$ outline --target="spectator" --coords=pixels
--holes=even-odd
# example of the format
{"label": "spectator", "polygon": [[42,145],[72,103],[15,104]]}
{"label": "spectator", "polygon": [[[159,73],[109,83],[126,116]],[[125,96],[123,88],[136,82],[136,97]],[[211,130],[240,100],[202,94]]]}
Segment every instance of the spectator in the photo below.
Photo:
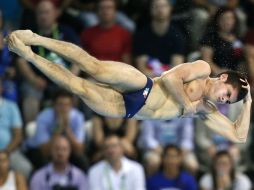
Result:
{"label": "spectator", "polygon": [[[32,65],[28,64],[24,59],[18,58],[17,62],[21,75],[24,77],[22,87],[23,96],[22,105],[24,115],[25,123],[29,122],[34,120],[39,111],[40,105],[40,101],[43,100],[42,104],[45,103],[45,100],[50,100],[51,96],[55,93],[56,86],[49,80],[39,71]],[[79,41],[77,36],[73,30],[67,26],[58,23],[57,20],[58,16],[57,13],[57,9],[54,5],[51,0],[45,0],[39,2],[36,8],[36,15],[37,25],[35,31],[41,35],[52,38],[71,42],[77,44]],[[70,69],[73,73],[78,74],[77,66],[72,65],[56,54],[41,47],[33,49],[41,56],[51,61],[64,66]]]}
{"label": "spectator", "polygon": [[[41,0],[20,0],[22,4],[24,9],[21,21],[21,28],[32,28],[36,25],[35,18],[34,20],[36,12],[35,14],[35,11],[39,3],[40,5]],[[74,0],[50,0],[57,9],[57,14],[59,15],[65,11],[69,6],[72,2]]]}
{"label": "spectator", "polygon": [[147,190],[152,190],[171,189],[191,190],[195,190],[197,189],[197,185],[194,177],[186,172],[182,170],[182,155],[181,151],[177,146],[173,145],[168,145],[164,150],[162,158],[162,170],[153,176],[149,177],[147,180]]}
{"label": "spectator", "polygon": [[3,151],[0,151],[0,189],[3,190],[27,190],[27,186],[26,181],[23,175],[19,174],[19,173],[12,170],[10,170],[10,162],[8,153]]}
{"label": "spectator", "polygon": [[189,118],[183,118],[181,119],[175,119],[167,121],[153,120],[142,121],[142,125],[141,123],[142,128],[140,136],[139,141],[140,146],[145,153],[144,158],[146,171],[149,176],[158,170],[161,163],[158,161],[161,159],[152,159],[155,158],[160,158],[164,147],[169,144],[173,144],[177,145],[182,148],[183,154],[183,158],[184,164],[191,172],[195,173],[198,168],[198,163],[196,157],[194,153],[194,143],[193,134],[194,126],[193,119]]}
{"label": "spectator", "polygon": [[57,92],[54,101],[54,107],[47,108],[40,113],[37,118],[37,126],[35,134],[27,143],[29,148],[28,150],[28,154],[30,158],[33,162],[36,167],[40,167],[47,162],[50,155],[50,149],[54,136],[59,135],[64,135],[70,142],[71,147],[72,151],[71,157],[71,161],[78,166],[83,169],[86,167],[85,160],[83,153],[84,151],[84,140],[85,136],[84,125],[84,119],[82,113],[73,107],[73,98],[71,94],[65,91],[61,90]]}
{"label": "spectator", "polygon": [[152,77],[160,75],[162,72],[167,70],[172,67],[184,62],[185,45],[183,37],[181,33],[176,26],[173,25],[170,21],[170,16],[172,7],[168,0],[151,0],[150,13],[152,18],[150,23],[142,28],[137,30],[134,36],[134,49],[135,61],[137,68],[147,76]]}
{"label": "spectator", "polygon": [[2,82],[0,79],[0,125],[1,123],[0,132],[0,151],[4,151],[10,154],[10,166],[14,169],[18,171],[27,177],[29,176],[31,171],[32,171],[32,167],[30,163],[25,157],[21,151],[19,147],[20,144],[22,140],[22,122],[20,112],[18,107],[16,103],[8,100],[2,97],[1,96],[3,90],[2,87]]}
{"label": "spectator", "polygon": [[208,30],[201,41],[201,53],[202,59],[209,63],[211,67],[213,75],[216,75],[221,72],[227,69],[235,70],[239,70],[243,60],[243,54],[242,50],[243,48],[243,44],[237,35],[237,19],[236,14],[234,10],[230,8],[222,7],[217,12],[214,18],[212,26],[208,26]]}
{"label": "spectator", "polygon": [[56,136],[52,142],[51,152],[52,158],[52,162],[35,172],[35,173],[32,177],[30,184],[30,189],[33,190],[88,190],[86,180],[85,174],[79,169],[69,163],[69,158],[71,151],[71,144],[66,137],[60,136]]}
{"label": "spectator", "polygon": [[235,11],[239,24],[239,29],[238,33],[240,37],[243,37],[246,32],[247,28],[247,16],[246,14],[240,5],[240,1],[238,0],[227,0],[226,7],[233,9]]}
{"label": "spectator", "polygon": [[[99,19],[97,15],[94,11],[96,8],[96,1],[90,0],[75,0],[74,2],[73,0],[72,6],[74,9],[79,11],[81,13],[78,15],[78,19],[79,19],[82,21],[83,25],[85,28],[94,26],[98,24],[99,23]],[[128,30],[128,31],[133,32],[135,29],[135,22],[133,21],[129,18],[127,16],[124,12],[117,10],[116,15],[116,23]],[[117,7],[118,9],[120,3],[118,0],[117,3]]]}
{"label": "spectator", "polygon": [[201,190],[227,189],[234,190],[250,190],[251,188],[251,183],[248,177],[245,175],[239,172],[235,171],[233,160],[229,153],[225,151],[223,151],[216,153],[216,154],[213,161],[213,165],[211,171],[203,176],[200,180],[200,184]]}
{"label": "spectator", "polygon": [[[214,16],[219,8],[223,6],[224,6],[233,10],[234,10],[237,18],[239,27],[238,26],[238,31],[239,37],[243,37],[244,33],[245,33],[247,28],[246,23],[246,15],[244,11],[242,9],[240,5],[239,7],[240,1],[238,0],[205,0],[194,0],[190,2],[192,2],[192,6],[188,14],[188,11],[184,10],[184,14],[189,17],[187,23],[186,23],[188,27],[188,33],[190,33],[190,45],[192,49],[190,50],[198,50],[199,46],[199,43],[203,36],[207,25],[209,22],[210,18]],[[182,3],[184,7],[186,3],[186,1],[185,0],[181,0],[183,1]]]}
{"label": "spectator", "polygon": [[136,138],[138,132],[137,121],[133,119],[113,118],[109,118],[101,117],[97,115],[96,114],[93,118],[93,133],[92,140],[95,147],[91,147],[92,150],[94,155],[94,159],[95,161],[102,156],[101,148],[103,144],[105,137],[111,134],[113,134],[117,135],[120,139],[124,150],[124,154],[129,157],[134,158],[136,157],[136,151],[134,146],[134,142]]}
{"label": "spectator", "polygon": [[89,190],[118,190],[122,189],[129,190],[145,190],[145,185],[144,172],[142,166],[136,162],[128,159],[123,156],[123,149],[120,140],[116,135],[112,135],[105,138],[104,143],[103,149],[105,160],[99,162],[90,168],[88,176],[89,182]]}
{"label": "spectator", "polygon": [[82,46],[92,55],[99,59],[103,60],[107,60],[120,61],[131,65],[131,46],[132,42],[130,33],[126,30],[120,26],[116,24],[116,13],[117,9],[115,0],[99,0],[97,6],[97,12],[99,19],[99,24],[93,27],[87,29],[82,32],[81,38]]}
{"label": "spectator", "polygon": [[13,58],[13,54],[8,50],[8,45],[4,43],[4,39],[8,34],[8,30],[5,29],[3,25],[5,20],[3,18],[2,12],[0,9],[0,76],[3,80],[2,82],[4,87],[3,96],[4,97],[8,99],[16,102],[18,98],[17,95],[17,87],[15,79],[15,75],[16,71],[13,62],[14,62]]}

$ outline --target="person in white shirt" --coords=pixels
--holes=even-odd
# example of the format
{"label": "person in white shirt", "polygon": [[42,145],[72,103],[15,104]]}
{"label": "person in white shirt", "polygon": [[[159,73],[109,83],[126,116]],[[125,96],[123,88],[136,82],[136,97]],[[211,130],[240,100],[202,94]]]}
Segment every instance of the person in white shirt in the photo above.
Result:
{"label": "person in white shirt", "polygon": [[10,169],[10,161],[8,153],[4,151],[0,151],[0,190],[28,190],[25,177],[21,174],[17,172]]}
{"label": "person in white shirt", "polygon": [[90,168],[88,175],[89,190],[145,190],[145,176],[143,167],[138,163],[134,161],[130,160],[123,155],[123,149],[121,145],[119,137],[115,135],[111,135],[106,137],[104,142],[103,151],[105,159],[99,162]]}
{"label": "person in white shirt", "polygon": [[252,188],[251,182],[249,178],[244,174],[239,172],[240,171],[235,171],[234,163],[231,155],[226,151],[219,151],[215,156],[213,160],[212,168],[210,173],[208,173],[201,177],[199,184],[201,190],[251,190]]}

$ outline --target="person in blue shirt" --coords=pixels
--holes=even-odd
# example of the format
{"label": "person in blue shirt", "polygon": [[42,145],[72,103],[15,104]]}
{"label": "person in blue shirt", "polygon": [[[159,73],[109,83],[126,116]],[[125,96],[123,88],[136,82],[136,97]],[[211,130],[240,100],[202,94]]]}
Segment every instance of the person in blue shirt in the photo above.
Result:
{"label": "person in blue shirt", "polygon": [[32,171],[32,165],[24,155],[19,146],[22,140],[22,126],[23,124],[20,111],[17,104],[14,102],[7,99],[2,96],[3,90],[3,83],[1,77],[0,80],[0,151],[8,152],[6,153],[9,154],[10,158],[10,164],[11,168],[21,173],[25,176],[28,177]]}
{"label": "person in blue shirt", "polygon": [[[9,51],[8,49],[8,45],[4,43],[4,38],[8,35],[8,31],[5,29],[4,24],[5,20],[3,18],[3,14],[1,9],[0,7],[0,76],[2,79],[2,83],[4,91],[2,92],[2,96],[7,99],[12,101],[17,102],[18,98],[18,91],[16,81],[16,70],[14,64],[15,59],[14,58],[14,54]],[[1,3],[0,2],[0,6],[1,8]]]}
{"label": "person in blue shirt", "polygon": [[83,153],[84,149],[85,133],[84,127],[85,121],[83,113],[76,109],[73,102],[73,98],[72,94],[61,89],[58,89],[53,100],[54,104],[52,107],[49,107],[42,110],[37,117],[36,124],[36,129],[35,134],[31,138],[26,140],[28,158],[29,157],[36,168],[40,168],[49,161],[50,153],[50,149],[52,145],[52,141],[56,135],[63,135],[70,141],[72,150],[71,156],[71,160],[74,164],[83,169],[86,167],[85,159]]}
{"label": "person in blue shirt", "polygon": [[193,176],[182,169],[182,153],[179,147],[175,145],[169,145],[165,147],[162,157],[162,166],[161,171],[147,179],[147,190],[197,190],[197,183],[194,177]]}

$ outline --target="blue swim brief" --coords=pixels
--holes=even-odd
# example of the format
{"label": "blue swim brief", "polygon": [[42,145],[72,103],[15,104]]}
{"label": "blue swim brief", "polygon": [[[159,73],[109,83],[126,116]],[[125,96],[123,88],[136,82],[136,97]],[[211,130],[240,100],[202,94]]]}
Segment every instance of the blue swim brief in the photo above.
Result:
{"label": "blue swim brief", "polygon": [[139,90],[132,92],[126,93],[122,93],[125,104],[126,112],[125,118],[132,118],[145,104],[146,100],[148,97],[153,85],[153,81],[149,78],[147,78],[147,82],[145,87]]}

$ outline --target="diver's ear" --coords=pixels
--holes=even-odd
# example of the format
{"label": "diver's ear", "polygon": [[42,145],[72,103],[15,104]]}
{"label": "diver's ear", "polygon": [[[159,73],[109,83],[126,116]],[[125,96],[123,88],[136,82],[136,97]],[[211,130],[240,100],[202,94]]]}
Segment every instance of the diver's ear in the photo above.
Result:
{"label": "diver's ear", "polygon": [[228,77],[228,74],[224,73],[225,74],[221,74],[219,78],[220,78],[221,81],[226,82]]}

